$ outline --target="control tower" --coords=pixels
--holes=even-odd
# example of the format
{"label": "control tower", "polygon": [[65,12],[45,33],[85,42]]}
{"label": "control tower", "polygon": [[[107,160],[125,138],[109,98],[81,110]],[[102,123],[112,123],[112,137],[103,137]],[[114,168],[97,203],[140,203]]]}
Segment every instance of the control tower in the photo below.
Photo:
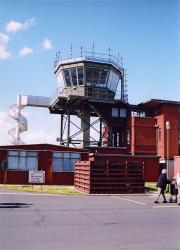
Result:
{"label": "control tower", "polygon": [[[98,146],[106,146],[121,147],[126,145],[127,139],[126,123],[128,115],[127,92],[126,88],[125,71],[120,60],[110,54],[103,54],[92,52],[84,52],[82,49],[78,56],[71,56],[63,58],[58,52],[54,70],[59,86],[51,100],[51,104],[49,108],[51,113],[59,114],[61,115],[60,144],[66,146],[79,144],[81,147]],[[92,137],[90,128],[94,128],[99,135],[96,139]],[[71,124],[75,125],[77,131],[73,134],[71,134]],[[77,126],[75,116],[80,117],[80,126]],[[97,123],[99,129],[92,127]],[[91,122],[92,117],[97,118],[98,119]],[[117,89],[120,91],[119,96],[117,96]],[[76,139],[77,135],[82,136],[78,139]]]}

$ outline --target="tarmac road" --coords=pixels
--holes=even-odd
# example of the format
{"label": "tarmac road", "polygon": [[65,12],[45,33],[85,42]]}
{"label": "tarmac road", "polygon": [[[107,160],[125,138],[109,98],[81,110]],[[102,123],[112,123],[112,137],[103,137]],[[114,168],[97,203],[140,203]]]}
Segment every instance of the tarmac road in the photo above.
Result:
{"label": "tarmac road", "polygon": [[143,249],[148,250],[169,250],[180,249],[180,207],[175,204],[153,204],[154,197],[145,195],[129,196],[120,195],[108,196],[91,196],[86,195],[74,196],[45,195],[37,194],[18,193],[10,191],[6,191],[0,190],[0,249],[3,250],[135,250],[139,250]]}

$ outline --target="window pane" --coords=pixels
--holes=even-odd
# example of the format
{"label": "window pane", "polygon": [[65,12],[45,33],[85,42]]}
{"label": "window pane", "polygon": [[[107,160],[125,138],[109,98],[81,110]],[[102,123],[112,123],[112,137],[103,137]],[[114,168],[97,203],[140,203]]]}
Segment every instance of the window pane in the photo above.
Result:
{"label": "window pane", "polygon": [[80,153],[71,153],[71,158],[74,159],[80,159]]}
{"label": "window pane", "polygon": [[27,160],[27,170],[36,170],[37,168],[37,158],[35,157],[28,157]]}
{"label": "window pane", "polygon": [[28,153],[27,151],[27,156],[32,156],[37,157],[38,153],[37,155],[37,152],[29,151]]}
{"label": "window pane", "polygon": [[18,169],[18,157],[14,157],[10,156],[8,158],[8,169]]}
{"label": "window pane", "polygon": [[64,171],[72,171],[72,167],[71,160],[69,159],[64,159]]}
{"label": "window pane", "polygon": [[91,68],[86,68],[86,82],[88,83],[92,83],[93,69]]}
{"label": "window pane", "polygon": [[19,156],[26,156],[26,152],[24,151],[20,151],[19,154]]}
{"label": "window pane", "polygon": [[18,156],[18,151],[9,151],[8,154],[10,156]]}
{"label": "window pane", "polygon": [[94,84],[98,84],[99,83],[100,69],[94,68],[93,71],[93,82]]}
{"label": "window pane", "polygon": [[78,81],[79,85],[83,85],[83,67],[79,67],[77,68],[78,72]]}
{"label": "window pane", "polygon": [[71,84],[70,73],[69,69],[64,69],[63,71],[66,84],[67,87],[71,87]]}
{"label": "window pane", "polygon": [[112,117],[118,117],[118,108],[112,108]]}
{"label": "window pane", "polygon": [[70,153],[68,152],[69,153],[65,152],[64,154],[64,158],[65,158],[69,159],[70,157]]}
{"label": "window pane", "polygon": [[71,68],[71,72],[72,82],[73,86],[77,86],[77,81],[76,68]]}
{"label": "window pane", "polygon": [[24,170],[26,170],[26,157],[19,157],[19,169]]}
{"label": "window pane", "polygon": [[99,84],[100,83],[101,84],[105,84],[106,82],[107,75],[108,71],[107,69],[101,69],[100,78]]}
{"label": "window pane", "polygon": [[118,83],[120,78],[119,77],[116,73],[113,73],[115,72],[111,70],[109,75],[108,84],[108,88],[114,92],[116,91]]}
{"label": "window pane", "polygon": [[58,158],[63,158],[63,153],[59,152],[54,152],[53,155],[53,157]]}
{"label": "window pane", "polygon": [[56,172],[63,172],[63,169],[64,163],[63,159],[56,159],[54,158],[52,163],[53,171]]}
{"label": "window pane", "polygon": [[120,117],[126,117],[127,115],[127,110],[124,108],[120,108]]}

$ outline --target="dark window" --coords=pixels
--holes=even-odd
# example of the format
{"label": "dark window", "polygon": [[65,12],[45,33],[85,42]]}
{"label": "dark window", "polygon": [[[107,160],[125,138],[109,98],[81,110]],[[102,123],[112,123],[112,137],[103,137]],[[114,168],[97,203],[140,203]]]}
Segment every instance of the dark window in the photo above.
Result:
{"label": "dark window", "polygon": [[93,75],[93,68],[86,68],[86,82],[88,83],[92,83]]}
{"label": "dark window", "polygon": [[76,68],[71,68],[71,72],[72,82],[73,86],[77,86],[77,81]]}
{"label": "dark window", "polygon": [[78,81],[79,85],[83,85],[84,84],[83,79],[83,67],[79,67],[77,68],[78,74]]}
{"label": "dark window", "polygon": [[93,78],[92,82],[95,84],[98,84],[99,83],[100,69],[94,68],[93,71]]}
{"label": "dark window", "polygon": [[64,77],[66,84],[67,87],[71,87],[71,81],[70,70],[69,69],[65,69],[63,70],[64,76]]}
{"label": "dark window", "polygon": [[105,84],[106,82],[107,75],[108,71],[107,69],[101,69],[100,76],[99,84],[100,83],[101,84]]}

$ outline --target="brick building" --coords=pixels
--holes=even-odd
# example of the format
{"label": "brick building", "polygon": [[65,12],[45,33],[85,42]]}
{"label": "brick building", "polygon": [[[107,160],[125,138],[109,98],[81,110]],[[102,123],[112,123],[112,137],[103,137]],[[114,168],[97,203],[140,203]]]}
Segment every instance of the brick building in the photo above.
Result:
{"label": "brick building", "polygon": [[[8,166],[7,183],[16,184],[28,184],[28,176],[29,170],[41,170],[45,171],[45,183],[50,184],[73,185],[74,179],[74,167],[75,161],[84,159],[88,156],[85,150],[81,150],[74,148],[69,148],[61,146],[54,145],[48,144],[33,144],[31,145],[25,145],[3,146],[0,147],[0,165],[2,164],[3,160],[8,159]],[[3,183],[4,177],[4,172],[1,168],[0,173],[0,183]]]}
{"label": "brick building", "polygon": [[[128,112],[132,114],[126,118],[126,124],[127,134],[126,143],[122,146],[108,147],[89,147],[83,149],[46,144],[20,145],[8,146],[0,146],[0,165],[6,158],[8,161],[8,173],[7,182],[15,184],[28,184],[28,171],[32,169],[35,170],[45,170],[46,174],[46,184],[51,184],[72,185],[74,182],[74,166],[76,161],[81,160],[87,160],[102,159],[111,160],[119,162],[132,161],[140,161],[144,163],[144,181],[156,181],[162,168],[166,167],[168,162],[169,177],[171,177],[180,171],[180,102],[153,99],[137,105],[127,105]],[[3,183],[4,176],[4,172],[1,168],[0,173],[0,183]],[[169,128],[167,128],[167,122],[170,124]],[[114,114],[114,109],[112,115]]]}

